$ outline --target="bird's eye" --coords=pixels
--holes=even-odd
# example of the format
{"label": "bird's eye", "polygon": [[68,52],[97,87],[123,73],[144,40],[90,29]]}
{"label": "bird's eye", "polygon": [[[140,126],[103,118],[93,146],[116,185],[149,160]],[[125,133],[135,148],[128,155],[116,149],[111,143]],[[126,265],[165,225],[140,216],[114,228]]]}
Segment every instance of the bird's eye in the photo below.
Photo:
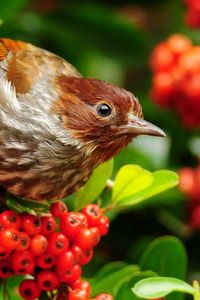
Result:
{"label": "bird's eye", "polygon": [[109,105],[102,103],[104,104],[99,104],[97,107],[97,113],[102,117],[106,117],[110,115],[112,111],[111,107]]}

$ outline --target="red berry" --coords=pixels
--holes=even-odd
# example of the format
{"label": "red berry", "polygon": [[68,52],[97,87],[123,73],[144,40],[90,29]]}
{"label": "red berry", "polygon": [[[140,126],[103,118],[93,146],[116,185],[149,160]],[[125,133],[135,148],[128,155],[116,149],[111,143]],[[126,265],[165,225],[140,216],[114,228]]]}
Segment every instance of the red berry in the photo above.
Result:
{"label": "red berry", "polygon": [[0,261],[0,278],[7,278],[13,275],[12,268],[11,270],[10,262],[7,260],[2,260],[4,261]]}
{"label": "red berry", "polygon": [[4,228],[14,228],[18,230],[19,228],[20,230],[21,224],[21,220],[20,216],[14,211],[12,210],[7,210],[3,212],[0,215],[0,222]]}
{"label": "red berry", "polygon": [[30,249],[34,256],[35,255],[40,255],[45,252],[47,247],[47,243],[48,243],[46,238],[43,235],[39,234],[34,236],[33,236],[30,242]]}
{"label": "red berry", "polygon": [[20,232],[17,230],[13,228],[11,228],[0,232],[0,245],[8,250],[13,250],[17,248],[17,247],[20,243]]}
{"label": "red berry", "polygon": [[61,233],[60,232],[56,232],[52,234],[48,237],[48,250],[51,254],[56,255],[60,255],[66,251],[68,249],[69,245],[69,241],[67,237]]}
{"label": "red berry", "polygon": [[39,219],[33,215],[26,213],[24,213],[20,216],[22,216],[22,229],[27,233],[30,235],[35,235],[40,233],[41,231],[41,223]]}
{"label": "red berry", "polygon": [[24,232],[19,232],[20,236],[20,242],[16,249],[18,251],[23,251],[29,248],[30,242],[30,238],[28,234]]}
{"label": "red berry", "polygon": [[167,45],[172,52],[177,55],[180,55],[185,52],[189,50],[192,45],[191,40],[187,37],[181,34],[172,34],[167,40]]}
{"label": "red berry", "polygon": [[0,247],[0,260],[2,260],[10,256],[11,250],[10,251],[5,248],[1,246]]}
{"label": "red berry", "polygon": [[114,300],[114,299],[110,294],[106,293],[102,293],[98,295],[95,297],[97,300]]}
{"label": "red berry", "polygon": [[88,223],[86,215],[82,214],[84,213],[76,212],[76,214],[81,223],[81,228],[83,228],[88,227]]}
{"label": "red berry", "polygon": [[85,292],[85,291],[77,289],[73,290],[71,290],[68,295],[67,298],[67,300],[89,300],[89,299],[86,293]]}
{"label": "red berry", "polygon": [[80,279],[76,281],[75,281],[73,285],[72,286],[73,289],[85,290],[86,291],[88,296],[90,295],[91,291],[91,286],[89,282],[85,280]]}
{"label": "red berry", "polygon": [[37,282],[42,291],[51,291],[57,288],[59,283],[56,274],[54,272],[45,270],[40,272],[37,277]]}
{"label": "red berry", "polygon": [[48,269],[54,266],[55,260],[55,256],[50,253],[43,253],[43,254],[37,257],[36,261],[36,265],[43,269]]}
{"label": "red berry", "polygon": [[74,260],[75,264],[79,264],[80,260],[81,262],[82,254],[82,250],[76,245],[72,245],[70,249],[70,250],[72,253],[74,257]]}
{"label": "red berry", "polygon": [[60,226],[61,232],[67,236],[71,239],[74,239],[82,226],[81,224],[80,215],[77,213],[73,212],[69,212],[62,215],[60,219]]}
{"label": "red berry", "polygon": [[82,228],[78,233],[76,237],[74,243],[82,249],[84,250],[89,249],[95,245],[96,245],[97,241],[98,238],[99,240],[99,235],[98,237],[97,232],[95,232],[89,228]]}
{"label": "red berry", "polygon": [[50,216],[44,216],[40,218],[42,228],[41,230],[41,234],[45,235],[46,236],[47,236],[55,232],[56,230],[56,222],[54,218]]}
{"label": "red berry", "polygon": [[107,216],[103,215],[100,219],[97,226],[99,230],[101,236],[103,236],[107,234],[109,229],[110,222]]}
{"label": "red berry", "polygon": [[63,282],[69,285],[73,285],[73,283],[79,279],[80,279],[82,271],[81,267],[78,265],[74,265],[71,269],[64,271],[60,270],[60,272],[58,274],[60,282]]}
{"label": "red berry", "polygon": [[172,75],[168,72],[159,72],[161,73],[156,73],[153,78],[153,86],[154,90],[160,93],[160,97],[161,99],[165,97],[169,99],[171,98],[174,92],[174,80]]}
{"label": "red berry", "polygon": [[80,261],[80,265],[85,265],[89,263],[93,256],[93,248],[85,250],[82,252],[82,256]]}
{"label": "red berry", "polygon": [[199,106],[200,92],[200,72],[193,72],[190,76],[186,77],[185,80],[182,81],[182,91],[185,93],[186,97],[189,97],[190,101],[191,102],[195,103],[196,101],[196,108],[198,104]]}
{"label": "red berry", "polygon": [[170,48],[168,47],[167,43],[161,43],[155,47],[151,54],[149,62],[150,66],[152,70],[157,72],[169,70],[173,65],[174,63],[174,55]]}
{"label": "red berry", "polygon": [[63,213],[67,213],[68,210],[66,204],[63,202],[60,201],[53,203],[51,206],[50,210],[53,216],[53,217],[58,218],[60,218]]}
{"label": "red berry", "polygon": [[12,254],[11,259],[11,266],[15,274],[21,275],[32,274],[35,266],[33,254],[28,250],[24,250],[26,251],[16,251]]}
{"label": "red berry", "polygon": [[94,204],[90,204],[86,206],[85,206],[82,211],[82,212],[87,218],[88,223],[89,227],[96,226],[98,223],[102,215],[102,211],[100,207],[98,205]]}
{"label": "red berry", "polygon": [[64,253],[57,257],[56,262],[56,268],[58,272],[62,270],[63,271],[70,270],[73,266],[75,263],[75,259],[73,254],[72,251],[69,250],[65,252]]}
{"label": "red berry", "polygon": [[179,65],[187,72],[192,73],[197,71],[198,72],[200,68],[200,46],[194,46],[196,47],[192,47],[180,57],[179,61]]}
{"label": "red berry", "polygon": [[41,290],[37,284],[35,280],[29,279],[25,279],[27,280],[24,280],[20,283],[19,290],[20,295],[26,300],[33,300],[37,298],[39,298],[40,294],[41,294]]}
{"label": "red berry", "polygon": [[198,201],[199,197],[199,193],[196,193],[196,178],[195,173],[193,168],[189,167],[185,167],[179,170],[179,187],[181,191],[193,199]]}

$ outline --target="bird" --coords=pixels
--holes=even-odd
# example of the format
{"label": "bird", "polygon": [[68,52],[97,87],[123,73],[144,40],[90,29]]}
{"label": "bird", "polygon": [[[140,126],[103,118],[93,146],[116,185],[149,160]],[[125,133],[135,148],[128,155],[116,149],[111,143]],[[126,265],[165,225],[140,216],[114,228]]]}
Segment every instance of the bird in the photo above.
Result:
{"label": "bird", "polygon": [[141,106],[138,100],[131,92],[107,82],[92,78],[85,78],[69,63],[64,59],[48,51],[28,43],[1,37],[0,42],[0,185],[5,188],[14,195],[30,200],[43,201],[56,200],[61,199],[77,191],[87,182],[93,171],[98,165],[111,159],[125,147],[136,137],[140,135],[165,136],[164,132],[156,126],[144,120]]}

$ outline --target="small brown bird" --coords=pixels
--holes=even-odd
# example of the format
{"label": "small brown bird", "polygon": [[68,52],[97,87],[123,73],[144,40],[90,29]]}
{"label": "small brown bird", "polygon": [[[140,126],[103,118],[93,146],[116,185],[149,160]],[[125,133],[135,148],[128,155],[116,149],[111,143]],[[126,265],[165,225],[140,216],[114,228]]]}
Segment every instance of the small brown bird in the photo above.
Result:
{"label": "small brown bird", "polygon": [[70,64],[56,55],[27,43],[5,39],[0,39],[0,184],[16,195],[35,200],[52,200],[62,198],[76,191],[85,184],[95,167],[113,157],[135,137],[142,134],[160,136],[164,136],[163,130],[143,120],[141,105],[132,93],[106,82],[95,79],[85,78]]}

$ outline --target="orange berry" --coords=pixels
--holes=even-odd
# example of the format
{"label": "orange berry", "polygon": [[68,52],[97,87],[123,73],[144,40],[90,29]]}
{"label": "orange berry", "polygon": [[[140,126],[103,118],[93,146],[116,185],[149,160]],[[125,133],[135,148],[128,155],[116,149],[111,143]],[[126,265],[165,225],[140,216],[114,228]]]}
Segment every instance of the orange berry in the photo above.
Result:
{"label": "orange berry", "polygon": [[187,72],[192,73],[198,71],[200,71],[200,46],[194,46],[196,47],[192,47],[181,56],[179,60],[179,65]]}
{"label": "orange berry", "polygon": [[170,36],[167,41],[167,44],[169,48],[174,54],[179,55],[180,55],[185,52],[189,50],[192,45],[191,40],[187,37],[181,34],[175,34],[171,36]]}
{"label": "orange berry", "polygon": [[169,69],[173,66],[174,62],[174,56],[172,52],[166,43],[161,43],[155,47],[150,56],[149,62],[150,68],[154,71],[158,72],[159,71],[164,71]]}

